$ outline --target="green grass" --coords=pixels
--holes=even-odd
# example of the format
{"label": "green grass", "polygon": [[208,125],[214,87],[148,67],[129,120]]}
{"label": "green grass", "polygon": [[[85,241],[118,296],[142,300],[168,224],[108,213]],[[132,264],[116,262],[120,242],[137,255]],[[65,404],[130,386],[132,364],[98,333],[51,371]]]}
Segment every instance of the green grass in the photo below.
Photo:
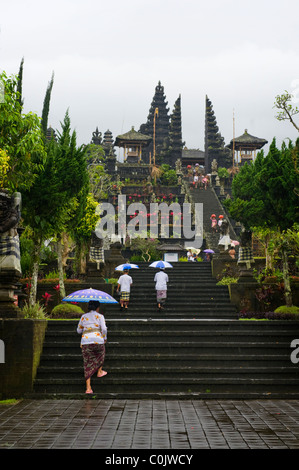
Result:
{"label": "green grass", "polygon": [[5,400],[0,400],[0,405],[14,405],[19,403],[20,401],[21,400],[13,399],[9,399]]}
{"label": "green grass", "polygon": [[260,318],[262,319],[251,317],[253,318],[239,318],[240,321],[272,321],[266,318]]}

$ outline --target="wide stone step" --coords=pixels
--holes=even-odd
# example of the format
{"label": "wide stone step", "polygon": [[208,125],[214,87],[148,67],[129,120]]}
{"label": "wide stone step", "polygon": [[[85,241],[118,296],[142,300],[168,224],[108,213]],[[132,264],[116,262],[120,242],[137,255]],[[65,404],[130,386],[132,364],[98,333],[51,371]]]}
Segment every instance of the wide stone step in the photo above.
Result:
{"label": "wide stone step", "polygon": [[[222,332],[229,331],[235,333],[250,331],[263,333],[269,331],[278,334],[284,331],[294,335],[299,334],[299,323],[295,321],[273,320],[260,321],[250,320],[209,320],[185,319],[171,320],[163,318],[150,320],[148,319],[116,319],[110,318],[106,320],[109,330],[135,331],[139,329],[148,331],[150,329],[154,331],[169,330],[177,331],[177,329],[205,331],[213,333],[216,329]],[[76,330],[79,319],[72,320],[49,320],[47,327],[47,334],[53,331],[67,331],[72,332]]]}
{"label": "wide stone step", "polygon": [[[190,353],[178,356],[170,352],[154,355],[150,353],[143,352],[142,354],[137,353],[133,354],[128,353],[120,355],[117,353],[109,351],[106,356],[105,363],[105,368],[124,367],[128,365],[134,366],[142,368],[145,364],[149,364],[153,366],[172,368],[174,364],[178,364],[182,367],[196,367],[200,365],[208,367],[229,367],[233,366],[241,368],[252,367],[256,368],[265,367],[291,367],[296,375],[298,372],[298,368],[291,364],[289,355],[273,354],[269,355],[252,353],[240,354],[237,356],[234,354],[218,354],[214,352],[199,355]],[[55,369],[59,364],[66,369],[76,366],[82,367],[82,357],[81,352],[66,353],[68,354],[49,354],[43,357],[40,367],[44,366]]]}
{"label": "wide stone step", "polygon": [[[171,331],[131,330],[124,331],[118,330],[109,331],[109,343],[126,341],[130,340],[134,341],[153,342],[157,340],[166,342],[179,340],[184,342],[195,341],[199,343],[211,342],[212,339],[217,345],[219,341],[230,343],[235,341],[236,336],[236,332],[218,330],[210,331],[188,331],[183,330],[179,331]],[[267,331],[242,331],[238,332],[238,341],[255,343],[262,342],[282,341],[291,343],[294,338],[294,334],[289,331],[283,331],[279,332],[279,338],[277,338],[277,332],[269,330]],[[55,342],[66,343],[72,342],[78,344],[80,336],[74,332],[64,331],[48,332],[44,345],[54,344]]]}
{"label": "wide stone step", "polygon": [[66,400],[70,399],[74,400],[87,399],[85,400],[103,399],[112,400],[116,399],[123,400],[192,400],[196,399],[205,400],[246,400],[269,399],[297,400],[299,397],[299,393],[284,390],[280,392],[263,393],[248,389],[244,391],[224,392],[212,392],[208,390],[207,392],[196,392],[192,391],[182,392],[152,392],[154,391],[147,392],[143,390],[142,391],[94,393],[90,395],[80,392],[71,393],[57,392],[52,393],[44,392],[34,392],[26,394],[26,398],[40,400],[47,399]]}
{"label": "wide stone step", "polygon": [[[201,344],[193,341],[186,342],[174,341],[165,342],[155,341],[156,342],[148,341],[124,341],[116,342],[110,341],[106,348],[108,354],[108,351],[115,352],[119,349],[119,354],[134,354],[140,352],[151,352],[153,356],[156,354],[162,354],[166,352],[172,352],[175,356],[178,352],[182,355],[191,351],[196,352],[197,355],[214,352],[220,354],[249,354],[253,351],[258,354],[265,353],[265,357],[273,352],[276,354],[280,354],[284,357],[290,357],[290,346],[289,342],[276,344],[265,342],[232,342],[228,343],[224,342],[206,342]],[[43,348],[43,354],[53,354],[57,351],[66,354],[75,353],[79,346],[78,342],[57,342],[49,344],[45,344]]]}
{"label": "wide stone step", "polygon": [[[159,377],[166,379],[177,377],[182,377],[186,378],[193,377],[200,377],[201,379],[214,377],[221,378],[239,376],[243,378],[247,375],[250,379],[257,378],[287,378],[294,379],[294,368],[290,367],[284,367],[272,366],[266,367],[262,366],[258,368],[254,367],[213,367],[194,365],[196,366],[173,365],[172,367],[148,365],[142,367],[135,365],[114,366],[112,367],[108,365],[104,367],[108,374],[105,378],[105,382],[111,378],[121,378],[125,375],[130,374],[130,378],[134,379],[147,378],[150,376]],[[48,380],[50,375],[51,380],[57,379],[74,378],[82,378],[83,371],[82,366],[78,365],[67,368],[56,366],[55,368],[44,366],[39,369],[38,380]],[[299,380],[299,372],[297,377]]]}
{"label": "wide stone step", "polygon": [[[299,379],[282,378],[278,379],[266,378],[247,378],[235,377],[217,378],[213,377],[203,378],[183,378],[179,377],[169,378],[166,380],[162,377],[151,376],[148,378],[139,377],[134,379],[130,377],[113,378],[106,376],[105,378],[93,380],[92,386],[95,393],[113,393],[118,394],[122,392],[165,392],[179,392],[188,393],[195,392],[199,393],[232,392],[245,392],[247,393],[251,391],[263,393],[283,392],[286,386],[289,392],[298,393]],[[40,379],[36,380],[35,389],[37,393],[43,391],[47,393],[77,393],[84,392],[85,388],[84,379],[80,378],[76,379],[65,378],[52,380],[46,379]]]}

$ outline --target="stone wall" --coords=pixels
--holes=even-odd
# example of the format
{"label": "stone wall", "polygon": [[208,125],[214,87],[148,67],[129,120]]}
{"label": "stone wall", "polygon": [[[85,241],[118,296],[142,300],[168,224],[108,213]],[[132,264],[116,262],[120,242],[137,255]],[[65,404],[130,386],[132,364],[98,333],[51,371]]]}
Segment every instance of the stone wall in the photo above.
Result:
{"label": "stone wall", "polygon": [[0,358],[0,399],[19,398],[32,391],[38,365],[40,360],[47,323],[47,320],[13,319],[0,319],[0,338],[4,345],[4,357]]}

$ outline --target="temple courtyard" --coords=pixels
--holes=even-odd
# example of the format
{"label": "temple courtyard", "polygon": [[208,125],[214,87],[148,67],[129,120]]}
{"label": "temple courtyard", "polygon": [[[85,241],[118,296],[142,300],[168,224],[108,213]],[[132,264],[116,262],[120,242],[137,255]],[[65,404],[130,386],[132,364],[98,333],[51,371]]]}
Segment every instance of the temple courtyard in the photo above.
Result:
{"label": "temple courtyard", "polygon": [[[107,453],[101,453],[98,458],[105,462],[105,457],[113,455],[107,451],[114,449],[120,449],[118,455],[129,455],[122,452],[127,449],[141,450],[130,455],[145,455],[142,451],[153,449],[163,450],[169,449],[168,455],[174,455],[171,450],[178,449],[208,450],[221,449],[299,449],[299,400],[154,400],[35,400],[26,399],[14,404],[0,404],[0,449],[106,449]],[[193,452],[194,461],[199,455]]]}

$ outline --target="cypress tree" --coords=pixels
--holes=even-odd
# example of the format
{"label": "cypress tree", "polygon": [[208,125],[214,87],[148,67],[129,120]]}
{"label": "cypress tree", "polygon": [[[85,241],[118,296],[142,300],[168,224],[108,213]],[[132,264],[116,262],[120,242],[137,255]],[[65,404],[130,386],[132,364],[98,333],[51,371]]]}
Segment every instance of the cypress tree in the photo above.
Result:
{"label": "cypress tree", "polygon": [[41,124],[42,130],[45,136],[46,136],[47,133],[48,119],[50,104],[51,94],[54,81],[54,73],[53,71],[52,76],[50,81],[48,84],[44,100],[42,114]]}
{"label": "cypress tree", "polygon": [[19,94],[18,101],[20,105],[20,109],[22,109],[23,105],[22,94],[22,86],[23,74],[24,56],[21,61],[18,76],[17,91]]}

